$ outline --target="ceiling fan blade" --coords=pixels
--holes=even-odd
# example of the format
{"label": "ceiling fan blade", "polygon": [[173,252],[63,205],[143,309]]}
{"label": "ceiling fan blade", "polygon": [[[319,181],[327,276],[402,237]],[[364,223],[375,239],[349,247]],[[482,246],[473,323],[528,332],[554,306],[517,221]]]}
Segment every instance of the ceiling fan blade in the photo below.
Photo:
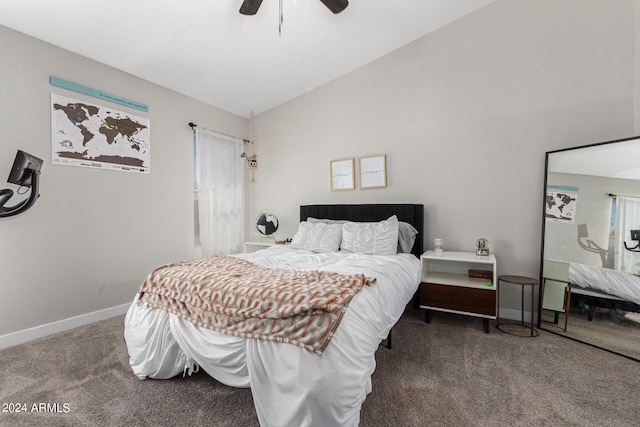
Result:
{"label": "ceiling fan blade", "polygon": [[239,10],[240,14],[247,15],[255,15],[257,12],[263,0],[244,0]]}
{"label": "ceiling fan blade", "polygon": [[337,14],[341,12],[347,7],[349,3],[348,0],[319,0],[335,14]]}

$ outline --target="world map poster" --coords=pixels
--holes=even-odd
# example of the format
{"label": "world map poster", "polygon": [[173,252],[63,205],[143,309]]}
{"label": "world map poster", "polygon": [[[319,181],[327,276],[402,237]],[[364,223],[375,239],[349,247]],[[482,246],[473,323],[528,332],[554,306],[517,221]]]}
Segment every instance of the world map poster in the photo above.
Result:
{"label": "world map poster", "polygon": [[546,200],[546,210],[545,214],[546,220],[573,224],[575,219],[577,200],[577,194],[567,192],[547,191]]}
{"label": "world map poster", "polygon": [[52,160],[54,164],[86,167],[142,173],[150,173],[150,127],[149,119],[132,114],[51,93],[52,133]]}

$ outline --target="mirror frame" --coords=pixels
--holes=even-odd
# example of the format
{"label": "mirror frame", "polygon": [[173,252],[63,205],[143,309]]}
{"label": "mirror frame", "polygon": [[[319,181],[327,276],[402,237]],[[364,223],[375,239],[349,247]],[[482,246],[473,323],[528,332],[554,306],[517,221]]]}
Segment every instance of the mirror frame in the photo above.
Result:
{"label": "mirror frame", "polygon": [[549,156],[556,153],[578,150],[613,144],[623,142],[634,140],[640,141],[640,136],[630,137],[607,141],[560,149],[548,151],[545,154],[544,182],[542,194],[542,226],[539,274],[538,297],[538,311],[537,328],[548,332],[610,352],[635,361],[640,361],[640,359],[619,352],[609,348],[604,347],[566,335],[560,332],[551,329],[541,328],[542,324],[542,314],[543,306],[542,295],[545,245],[546,219],[546,200],[547,196]]}

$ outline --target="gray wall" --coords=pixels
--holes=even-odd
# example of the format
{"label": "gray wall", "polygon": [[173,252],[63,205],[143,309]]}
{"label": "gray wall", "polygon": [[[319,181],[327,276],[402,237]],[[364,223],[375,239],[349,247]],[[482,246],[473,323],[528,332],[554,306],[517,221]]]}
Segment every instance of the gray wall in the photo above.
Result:
{"label": "gray wall", "polygon": [[[301,97],[259,116],[256,121],[256,147],[261,165],[251,189],[248,223],[261,211],[274,212],[282,222],[277,237],[291,237],[297,226],[297,205],[304,203],[399,202],[425,203],[426,213],[425,248],[432,248],[434,237],[444,238],[446,250],[472,251],[478,237],[486,237],[497,258],[499,274],[538,275],[541,238],[544,156],[548,150],[632,136],[634,132],[634,78],[636,50],[636,1],[556,0],[525,1],[499,0],[421,39]],[[388,188],[333,192],[329,191],[329,162],[333,159],[386,153],[387,157]],[[519,310],[519,290],[506,288],[502,304],[503,310]]]}
{"label": "gray wall", "polygon": [[635,133],[636,135],[640,134],[640,1],[636,0],[636,5],[635,32],[636,38],[635,49],[635,59],[636,57],[635,66],[635,97],[634,95],[635,103],[635,112],[634,116],[635,120]]}
{"label": "gray wall", "polygon": [[[19,216],[0,220],[0,335],[123,304],[132,300],[137,289],[151,269],[163,263],[200,256],[193,243],[192,137],[189,121],[245,138],[248,131],[247,120],[5,28],[0,26],[0,174],[8,174],[17,150],[22,149],[43,159],[41,196],[33,208]],[[149,114],[116,105],[110,107],[149,117],[151,133],[151,174],[145,175],[53,165],[51,159],[50,93],[54,92],[101,105],[110,106],[103,101],[48,85],[50,74],[150,105]],[[7,176],[0,175],[3,187]]]}
{"label": "gray wall", "polygon": [[[538,275],[544,155],[548,150],[631,136],[640,130],[640,120],[633,107],[640,102],[637,56],[637,0],[549,0],[527,1],[501,0],[364,67],[258,117],[255,128],[260,167],[248,188],[247,239],[258,238],[251,225],[259,211],[273,211],[282,221],[280,236],[289,238],[296,230],[298,207],[301,203],[413,202],[426,204],[426,248],[432,247],[433,237],[445,238],[446,249],[472,251],[477,237],[487,237],[498,259],[499,273]],[[0,26],[0,130],[0,172],[8,171],[18,148],[44,158],[41,197],[33,209],[18,217],[0,220],[0,335],[129,302],[148,271],[159,264],[200,255],[192,240],[192,153],[189,120],[233,135],[246,136],[248,125],[246,120],[7,29]],[[51,165],[49,96],[52,91],[92,102],[97,100],[49,86],[50,74],[150,105],[152,163],[150,176]],[[388,188],[331,193],[329,189],[329,160],[385,153],[388,159]],[[520,309],[515,292],[506,292],[503,309]]]}

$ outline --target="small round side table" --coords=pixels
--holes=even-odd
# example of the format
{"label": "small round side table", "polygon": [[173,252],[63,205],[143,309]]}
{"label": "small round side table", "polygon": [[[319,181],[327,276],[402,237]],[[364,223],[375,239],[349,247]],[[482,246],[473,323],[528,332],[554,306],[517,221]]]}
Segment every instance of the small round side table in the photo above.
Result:
{"label": "small round side table", "polygon": [[[513,333],[502,326],[506,325],[530,328],[530,336],[533,337],[538,336],[538,332],[534,328],[534,324],[533,320],[534,316],[534,288],[539,284],[539,280],[528,277],[513,275],[500,275],[497,280],[497,293],[498,305],[496,327],[503,332],[513,335],[522,336]],[[517,285],[521,286],[521,322],[518,324],[501,322],[499,313],[500,301],[500,286],[501,282]],[[524,290],[526,286],[530,286],[531,292],[531,321],[529,324],[525,324],[524,317],[524,298],[525,292]]]}

